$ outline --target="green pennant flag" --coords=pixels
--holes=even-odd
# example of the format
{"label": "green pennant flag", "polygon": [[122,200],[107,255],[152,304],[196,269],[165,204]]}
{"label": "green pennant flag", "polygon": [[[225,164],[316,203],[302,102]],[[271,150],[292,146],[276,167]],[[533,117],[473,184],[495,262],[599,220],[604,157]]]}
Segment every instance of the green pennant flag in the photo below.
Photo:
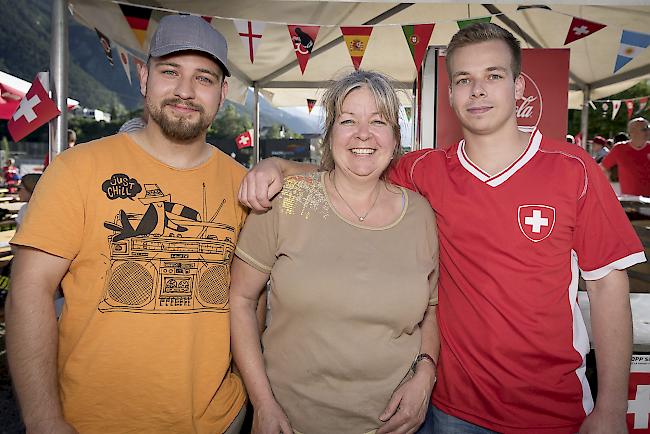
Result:
{"label": "green pennant flag", "polygon": [[417,70],[419,71],[434,27],[434,24],[419,24],[417,25],[406,25],[402,26],[403,32],[410,50]]}
{"label": "green pennant flag", "polygon": [[458,19],[457,24],[460,30],[464,29],[464,28],[476,23],[491,23],[491,18],[493,17],[489,16],[488,17],[476,18],[464,20],[459,20]]}

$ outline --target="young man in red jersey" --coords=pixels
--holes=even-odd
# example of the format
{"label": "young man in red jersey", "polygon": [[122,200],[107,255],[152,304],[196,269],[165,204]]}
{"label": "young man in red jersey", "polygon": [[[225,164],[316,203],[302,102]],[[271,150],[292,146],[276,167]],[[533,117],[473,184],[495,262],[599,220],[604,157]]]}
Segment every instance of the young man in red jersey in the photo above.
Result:
{"label": "young man in red jersey", "polygon": [[[447,63],[450,80],[449,100],[463,128],[464,140],[445,150],[427,149],[406,154],[389,175],[393,182],[417,191],[427,198],[437,215],[440,246],[439,304],[437,312],[441,344],[433,406],[425,424],[432,433],[626,433],[627,386],[632,342],[632,331],[626,268],[645,260],[644,250],[601,170],[582,148],[545,138],[540,131],[525,133],[517,129],[515,102],[524,92],[519,43],[510,33],[496,25],[482,23],[458,31],[447,48]],[[280,190],[282,171],[286,174],[303,171],[306,167],[278,160],[265,161],[245,179],[239,199],[258,210],[269,206],[268,198]],[[577,301],[579,272],[586,281],[590,300],[593,338],[597,353],[599,394],[595,407],[585,375],[585,357],[590,344]]]}

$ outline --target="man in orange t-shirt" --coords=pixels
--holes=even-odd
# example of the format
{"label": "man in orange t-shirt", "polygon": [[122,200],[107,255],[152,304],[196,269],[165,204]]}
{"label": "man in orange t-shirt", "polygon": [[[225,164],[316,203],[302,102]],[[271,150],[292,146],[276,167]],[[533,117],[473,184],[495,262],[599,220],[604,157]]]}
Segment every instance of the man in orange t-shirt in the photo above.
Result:
{"label": "man in orange t-shirt", "polygon": [[648,140],[648,121],[641,117],[629,121],[628,126],[628,132],[630,136],[630,140],[616,144],[603,160],[600,166],[608,173],[613,166],[618,166],[618,171],[621,190],[623,194],[647,196],[650,197],[650,143]]}
{"label": "man in orange t-shirt", "polygon": [[[14,263],[11,292],[6,305],[8,360],[28,433],[238,433],[243,422],[245,397],[242,381],[231,369],[229,284],[231,259],[246,212],[235,199],[245,169],[206,141],[206,132],[228,93],[227,41],[201,17],[172,15],[162,19],[151,41],[148,65],[139,71],[149,121],[144,129],[128,134],[120,134],[74,147],[55,158],[40,180],[22,225],[11,244],[18,248]],[[60,283],[65,295],[65,305],[58,325],[54,314],[53,295]]]}

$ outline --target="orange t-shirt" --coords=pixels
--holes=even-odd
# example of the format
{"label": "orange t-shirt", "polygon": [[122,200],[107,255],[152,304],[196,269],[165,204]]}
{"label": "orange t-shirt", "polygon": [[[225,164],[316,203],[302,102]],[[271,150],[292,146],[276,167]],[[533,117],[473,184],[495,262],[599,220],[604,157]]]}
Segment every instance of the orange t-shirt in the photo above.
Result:
{"label": "orange t-shirt", "polygon": [[56,158],[40,180],[21,228],[11,243],[32,247],[73,261],[62,282],[65,304],[59,324],[58,379],[65,418],[81,433],[161,433],[216,433],[225,431],[244,404],[245,394],[240,378],[231,372],[229,297],[230,263],[246,212],[235,198],[246,169],[216,149],[210,159],[196,168],[180,170],[168,166],[149,155],[125,133],[74,147]]}

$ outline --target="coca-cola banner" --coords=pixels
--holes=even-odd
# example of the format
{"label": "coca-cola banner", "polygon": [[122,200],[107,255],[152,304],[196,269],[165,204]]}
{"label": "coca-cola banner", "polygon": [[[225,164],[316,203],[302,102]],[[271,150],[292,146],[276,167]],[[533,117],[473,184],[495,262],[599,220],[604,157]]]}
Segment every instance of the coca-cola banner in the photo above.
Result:
{"label": "coca-cola banner", "polygon": [[[522,49],[522,75],[525,81],[525,88],[523,98],[517,101],[517,122],[521,130],[532,131],[536,126],[545,136],[564,141],[566,137],[568,115],[569,49]],[[463,137],[461,127],[449,103],[448,92],[449,82],[445,62],[445,56],[440,56],[438,64],[438,101],[436,133],[436,145],[440,148],[445,148],[458,141]]]}

